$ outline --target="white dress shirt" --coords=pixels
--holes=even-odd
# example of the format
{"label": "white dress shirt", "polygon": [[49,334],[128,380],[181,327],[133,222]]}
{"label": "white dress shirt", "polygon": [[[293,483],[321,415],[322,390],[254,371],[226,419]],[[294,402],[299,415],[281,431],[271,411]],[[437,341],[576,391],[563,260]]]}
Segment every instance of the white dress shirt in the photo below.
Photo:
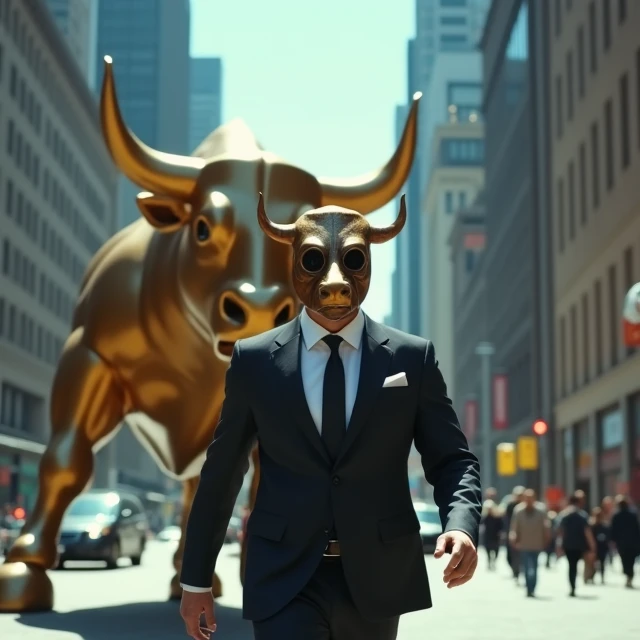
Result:
{"label": "white dress shirt", "polygon": [[[301,353],[301,372],[305,396],[312,418],[320,433],[322,426],[323,385],[325,369],[331,353],[329,346],[322,339],[330,333],[310,318],[305,307],[300,316],[300,323],[303,343]],[[345,371],[345,404],[347,429],[355,402],[359,381],[362,351],[361,347],[365,323],[363,312],[360,310],[355,319],[337,333],[343,340],[339,347],[339,351]],[[198,592],[207,592],[211,589],[181,584],[185,591]]]}

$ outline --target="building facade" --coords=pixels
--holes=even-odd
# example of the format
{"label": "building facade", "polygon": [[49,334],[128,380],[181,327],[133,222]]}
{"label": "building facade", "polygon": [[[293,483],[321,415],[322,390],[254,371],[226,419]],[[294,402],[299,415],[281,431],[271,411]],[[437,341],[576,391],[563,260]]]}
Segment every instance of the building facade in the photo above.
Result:
{"label": "building facade", "polygon": [[569,490],[583,489],[594,505],[604,496],[629,491],[636,502],[640,500],[640,352],[624,347],[621,335],[621,318],[624,296],[631,285],[640,279],[640,184],[637,178],[640,161],[640,3],[632,2],[555,2],[547,20],[550,35],[552,139],[553,217],[555,270],[554,285],[556,340],[555,412],[558,426],[556,464],[558,477]]}
{"label": "building facade", "polygon": [[428,265],[430,302],[427,306],[429,332],[428,336],[435,346],[440,368],[448,384],[449,395],[455,402],[456,396],[454,352],[454,266],[452,262],[449,241],[457,216],[473,202],[484,185],[484,136],[482,124],[477,122],[440,125],[434,132],[430,164],[432,168],[422,208],[422,216],[427,220],[429,244],[425,246],[425,261]]}
{"label": "building facade", "polygon": [[[547,170],[549,162],[545,147],[548,136],[547,98],[548,54],[546,15],[548,4],[525,0],[493,0],[481,44],[483,55],[486,180],[485,184],[487,248],[483,257],[483,268],[486,296],[486,340],[495,348],[492,362],[493,398],[479,399],[492,405],[491,441],[482,443],[494,451],[500,442],[516,442],[519,436],[532,434],[533,423],[540,418],[552,424],[553,408],[551,403],[554,368],[548,356],[553,353],[550,260],[552,248],[550,244]],[[501,491],[509,491],[514,484],[526,484],[542,491],[552,480],[553,471],[548,462],[549,437],[540,438],[542,464],[538,470],[498,479],[493,468],[492,475]]]}
{"label": "building facade", "polygon": [[190,65],[191,76],[190,81],[189,122],[189,149],[192,153],[204,139],[215,129],[222,124],[222,62],[220,58],[191,58]]}
{"label": "building facade", "polygon": [[95,73],[96,65],[95,61],[97,29],[98,0],[45,0],[57,25],[69,47],[73,58],[79,66],[82,74],[85,78],[91,90],[95,88]]}
{"label": "building facade", "polygon": [[[120,107],[126,124],[141,140],[152,147],[169,153],[190,154],[189,145],[190,58],[189,53],[190,21],[189,0],[111,0],[98,4],[98,20],[96,67],[96,92],[100,91],[104,69],[103,56],[111,55]],[[123,227],[139,217],[139,210],[134,202],[139,189],[129,181],[122,177],[119,189],[119,226]]]}
{"label": "building facade", "polygon": [[452,380],[455,391],[453,402],[462,427],[473,451],[477,448],[479,432],[479,403],[481,394],[478,357],[475,352],[477,345],[486,339],[487,332],[486,321],[486,299],[483,255],[486,246],[484,194],[481,192],[470,206],[458,212],[453,221],[449,242],[452,276],[452,318],[454,370]]}
{"label": "building facade", "polygon": [[86,267],[94,252],[115,232],[116,173],[103,143],[96,103],[80,70],[45,4],[40,0],[3,0],[0,4],[0,414],[0,503],[20,500],[27,509],[32,508],[37,491],[39,459],[49,438],[49,394],[58,358],[69,332],[75,299]]}

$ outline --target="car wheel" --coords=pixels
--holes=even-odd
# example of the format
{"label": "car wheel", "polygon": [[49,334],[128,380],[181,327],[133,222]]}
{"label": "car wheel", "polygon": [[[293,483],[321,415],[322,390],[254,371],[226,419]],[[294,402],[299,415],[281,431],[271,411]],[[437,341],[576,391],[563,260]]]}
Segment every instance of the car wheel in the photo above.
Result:
{"label": "car wheel", "polygon": [[113,569],[117,568],[117,562],[120,556],[120,546],[118,542],[114,541],[111,546],[109,556],[106,560],[107,568],[109,569]]}

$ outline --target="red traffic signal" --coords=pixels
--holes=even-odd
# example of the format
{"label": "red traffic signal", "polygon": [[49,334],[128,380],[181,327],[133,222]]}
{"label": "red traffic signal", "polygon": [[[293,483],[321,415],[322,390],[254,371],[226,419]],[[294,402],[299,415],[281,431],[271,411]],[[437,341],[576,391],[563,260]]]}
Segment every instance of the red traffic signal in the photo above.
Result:
{"label": "red traffic signal", "polygon": [[546,434],[548,430],[548,424],[543,420],[536,420],[533,425],[533,431],[536,435],[541,436]]}
{"label": "red traffic signal", "polygon": [[13,513],[14,518],[18,520],[21,520],[25,518],[26,514],[24,508],[20,507],[16,507]]}

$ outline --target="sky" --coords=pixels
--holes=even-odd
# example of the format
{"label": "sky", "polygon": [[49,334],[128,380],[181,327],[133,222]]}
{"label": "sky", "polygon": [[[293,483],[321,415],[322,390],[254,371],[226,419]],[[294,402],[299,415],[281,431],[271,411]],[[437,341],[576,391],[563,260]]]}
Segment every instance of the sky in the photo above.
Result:
{"label": "sky", "polygon": [[[414,0],[313,0],[305,2],[298,0],[191,0],[191,55],[196,57],[219,56],[223,59],[223,123],[238,116],[244,119],[265,148],[316,175],[347,177],[368,172],[386,163],[395,149],[395,106],[406,102],[407,90],[406,52],[408,39],[414,35]],[[370,291],[363,307],[375,320],[381,321],[391,308],[391,278],[395,263],[395,242],[372,247],[372,279]],[[398,213],[392,203],[368,217],[371,223],[381,225],[391,223]]]}

